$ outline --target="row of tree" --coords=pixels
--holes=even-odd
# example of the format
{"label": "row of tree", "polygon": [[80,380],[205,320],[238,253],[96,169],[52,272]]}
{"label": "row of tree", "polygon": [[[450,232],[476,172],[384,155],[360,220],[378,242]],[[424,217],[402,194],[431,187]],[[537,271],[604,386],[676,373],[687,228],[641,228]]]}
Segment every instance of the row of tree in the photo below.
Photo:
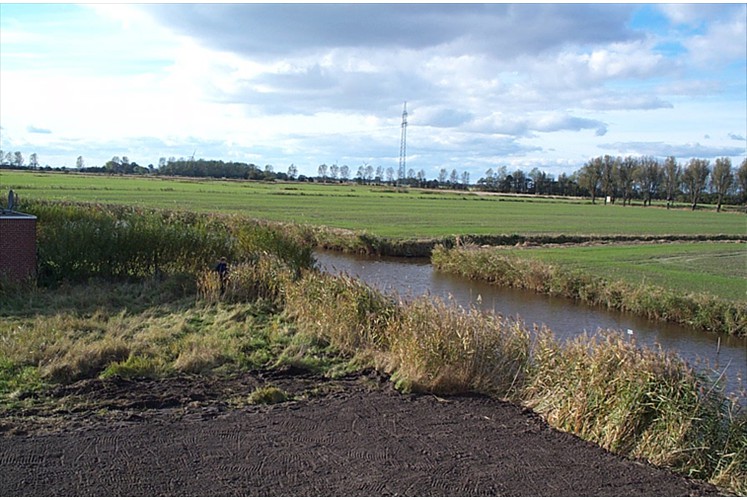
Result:
{"label": "row of tree", "polygon": [[[510,172],[506,166],[488,169],[474,185],[481,190],[505,193],[527,193],[545,195],[590,197],[594,204],[599,196],[611,204],[621,199],[624,206],[634,199],[643,200],[644,205],[650,205],[653,200],[666,200],[668,209],[675,201],[687,201],[694,210],[701,201],[715,203],[719,211],[724,203],[747,203],[747,157],[736,170],[728,157],[717,158],[712,165],[709,160],[693,158],[682,166],[671,156],[662,161],[650,156],[627,157],[604,155],[589,160],[577,171],[569,175],[562,172],[557,178],[537,168],[527,173],[520,169]],[[375,167],[366,163],[359,166],[355,175],[351,178],[351,169],[346,165],[318,165],[317,177],[300,175],[296,166],[292,163],[285,172],[276,172],[271,164],[262,168],[252,163],[232,162],[188,158],[160,158],[156,168],[152,164],[144,167],[124,156],[115,156],[101,167],[86,167],[83,157],[78,156],[75,169],[84,172],[118,174],[154,174],[176,176],[260,180],[270,180],[332,183],[353,181],[362,184],[380,184],[431,188],[470,189],[470,172],[440,169],[437,179],[427,179],[424,170],[415,171],[411,167],[404,178],[399,178],[394,168]],[[0,164],[5,168],[40,169],[37,155],[32,153],[26,166],[22,152],[0,152]],[[44,170],[53,170],[48,165]]]}
{"label": "row of tree", "polygon": [[604,196],[605,204],[608,200],[614,203],[616,199],[622,199],[623,205],[630,202],[634,197],[643,199],[644,205],[651,204],[652,199],[666,200],[668,209],[679,196],[684,195],[694,210],[706,192],[710,191],[712,202],[717,203],[717,211],[721,210],[722,205],[728,196],[739,198],[744,202],[747,198],[747,158],[743,160],[735,175],[731,160],[726,157],[716,159],[712,167],[709,160],[693,158],[684,165],[679,164],[673,156],[668,157],[662,162],[651,156],[635,157],[613,157],[606,155],[589,160],[580,170],[577,177],[580,186],[587,190],[594,203],[598,195]]}

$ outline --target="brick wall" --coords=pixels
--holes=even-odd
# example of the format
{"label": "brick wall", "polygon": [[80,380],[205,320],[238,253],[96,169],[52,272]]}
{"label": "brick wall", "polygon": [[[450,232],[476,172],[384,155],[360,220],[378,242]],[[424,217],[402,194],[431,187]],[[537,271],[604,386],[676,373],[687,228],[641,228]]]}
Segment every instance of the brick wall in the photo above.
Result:
{"label": "brick wall", "polygon": [[13,280],[23,280],[36,274],[36,217],[20,214],[16,215],[0,215],[0,275],[4,275]]}

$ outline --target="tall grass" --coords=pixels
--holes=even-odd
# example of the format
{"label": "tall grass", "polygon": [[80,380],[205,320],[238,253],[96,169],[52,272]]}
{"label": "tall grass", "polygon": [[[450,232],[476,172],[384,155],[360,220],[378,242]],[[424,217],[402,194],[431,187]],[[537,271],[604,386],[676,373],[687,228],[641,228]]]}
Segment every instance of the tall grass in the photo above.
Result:
{"label": "tall grass", "polygon": [[296,272],[313,265],[312,248],[304,240],[305,236],[301,230],[292,231],[282,225],[265,223],[242,217],[153,210],[113,205],[38,202],[27,203],[25,209],[38,217],[39,283],[47,285],[63,281],[80,282],[96,277],[106,279],[137,279],[183,272],[195,274],[213,266],[222,255],[233,261],[253,260],[265,255],[275,255]]}
{"label": "tall grass", "polygon": [[571,432],[612,451],[684,472],[691,476],[744,492],[747,487],[747,412],[740,412],[737,403],[725,397],[718,383],[697,372],[676,356],[657,350],[638,347],[615,332],[600,333],[596,336],[582,336],[561,345],[551,337],[543,336],[534,351],[531,373],[523,389],[522,402],[542,414],[552,426]]}
{"label": "tall grass", "polygon": [[739,336],[747,335],[747,304],[723,299],[705,294],[685,294],[655,286],[644,284],[634,285],[621,281],[612,281],[538,260],[524,259],[487,250],[469,248],[449,249],[437,247],[432,254],[432,264],[439,270],[458,274],[473,279],[486,281],[501,286],[521,288],[549,295],[565,297],[592,305],[630,312],[650,319],[674,322],[705,330]]}

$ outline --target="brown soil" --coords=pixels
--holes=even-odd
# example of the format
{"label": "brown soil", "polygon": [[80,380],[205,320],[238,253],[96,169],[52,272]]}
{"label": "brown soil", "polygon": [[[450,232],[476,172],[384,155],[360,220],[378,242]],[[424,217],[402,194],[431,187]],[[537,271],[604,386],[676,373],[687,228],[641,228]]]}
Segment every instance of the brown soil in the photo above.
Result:
{"label": "brown soil", "polygon": [[[718,494],[713,487],[652,466],[616,456],[571,435],[551,429],[539,416],[518,406],[475,395],[441,398],[430,395],[402,395],[394,390],[386,379],[370,372],[334,381],[302,373],[254,372],[235,378],[180,377],[160,381],[115,379],[86,381],[61,388],[50,394],[56,404],[45,409],[0,411],[0,494],[4,496],[237,496],[677,496]],[[275,405],[249,405],[247,396],[254,388],[274,384],[295,398]]]}

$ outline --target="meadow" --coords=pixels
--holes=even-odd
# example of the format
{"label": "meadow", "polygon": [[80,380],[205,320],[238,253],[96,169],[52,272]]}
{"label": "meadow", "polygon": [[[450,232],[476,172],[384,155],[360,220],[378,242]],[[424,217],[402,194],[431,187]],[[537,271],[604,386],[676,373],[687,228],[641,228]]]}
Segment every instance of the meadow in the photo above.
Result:
{"label": "meadow", "polygon": [[744,243],[730,242],[671,242],[663,244],[630,244],[556,247],[495,248],[495,254],[541,261],[563,267],[569,270],[583,272],[608,280],[621,279],[633,284],[641,283],[680,291],[684,293],[704,293],[730,300],[747,301],[747,247]]}
{"label": "meadow", "polygon": [[389,187],[346,184],[279,183],[114,176],[27,172],[4,170],[0,172],[0,191],[12,189],[24,200],[56,200],[119,204],[141,207],[200,212],[239,214],[259,219],[306,224],[366,232],[381,238],[408,239],[440,238],[457,235],[519,235],[650,236],[683,235],[688,236],[747,235],[747,221],[743,213],[680,209],[672,210],[650,207],[594,204],[584,199],[553,199],[533,197],[495,196],[414,189],[399,190]]}

